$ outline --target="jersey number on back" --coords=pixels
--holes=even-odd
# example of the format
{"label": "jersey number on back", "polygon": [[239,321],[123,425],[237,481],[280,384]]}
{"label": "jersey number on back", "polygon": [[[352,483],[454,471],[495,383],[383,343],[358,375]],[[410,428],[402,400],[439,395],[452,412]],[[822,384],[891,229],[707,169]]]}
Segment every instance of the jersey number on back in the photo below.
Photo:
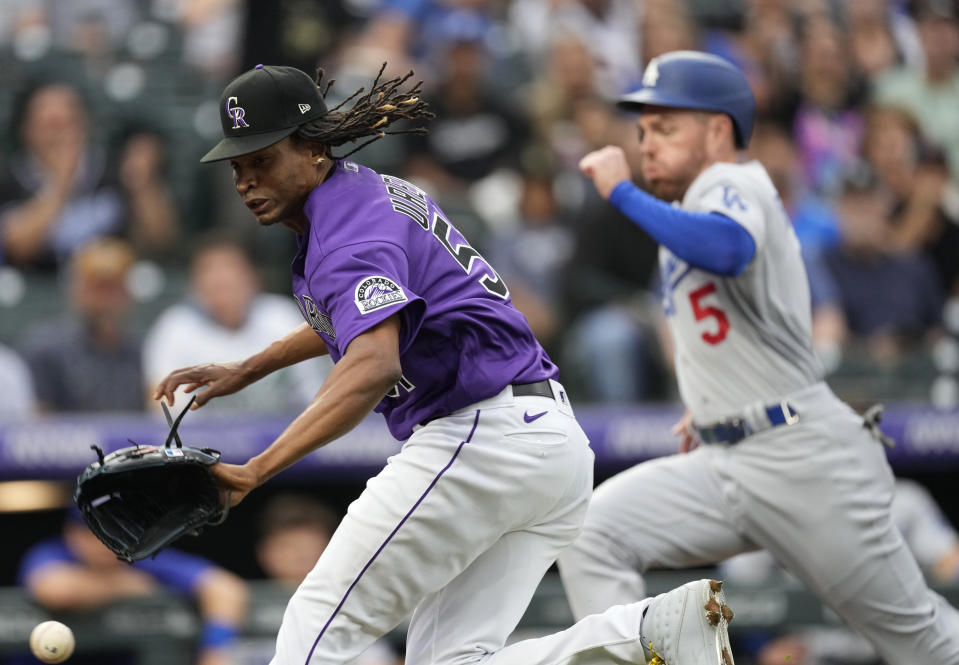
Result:
{"label": "jersey number on back", "polygon": [[467,244],[459,244],[453,245],[450,239],[451,225],[444,217],[437,212],[433,213],[433,234],[469,276],[471,272],[474,261],[479,261],[487,267],[492,275],[485,274],[478,280],[481,286],[488,292],[505,300],[509,297],[509,291],[505,283],[488,262],[481,256],[479,252]]}
{"label": "jersey number on back", "polygon": [[711,305],[703,305],[702,300],[707,296],[716,292],[716,287],[715,283],[710,282],[691,292],[689,296],[694,316],[697,321],[702,321],[706,319],[715,319],[717,330],[702,332],[701,337],[707,344],[716,345],[722,342],[727,336],[730,326],[727,316],[721,309]]}
{"label": "jersey number on back", "polygon": [[[442,215],[439,211],[435,210],[432,216],[432,232],[435,237],[469,276],[476,260],[488,267],[489,274],[484,273],[478,280],[480,284],[487,292],[505,300],[509,299],[509,291],[504,281],[481,255],[466,242],[454,244],[450,237],[453,227]],[[418,188],[404,180],[383,174],[382,179],[387,186],[387,190],[393,210],[410,218],[424,230],[430,230],[429,209],[426,194]]]}

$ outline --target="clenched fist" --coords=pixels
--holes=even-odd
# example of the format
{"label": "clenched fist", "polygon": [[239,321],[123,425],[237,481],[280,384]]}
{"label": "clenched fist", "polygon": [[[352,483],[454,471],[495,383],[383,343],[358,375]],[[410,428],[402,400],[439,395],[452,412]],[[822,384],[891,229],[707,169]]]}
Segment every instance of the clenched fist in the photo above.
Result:
{"label": "clenched fist", "polygon": [[631,174],[624,152],[621,148],[614,146],[607,146],[588,154],[579,161],[579,169],[588,177],[592,179],[599,193],[604,199],[608,199],[613,189],[621,182],[630,180]]}

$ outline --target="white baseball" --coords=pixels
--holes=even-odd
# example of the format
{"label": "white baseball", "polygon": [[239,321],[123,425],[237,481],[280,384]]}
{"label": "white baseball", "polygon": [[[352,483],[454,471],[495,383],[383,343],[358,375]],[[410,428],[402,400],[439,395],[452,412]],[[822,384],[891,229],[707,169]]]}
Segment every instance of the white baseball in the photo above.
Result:
{"label": "white baseball", "polygon": [[57,621],[46,621],[39,624],[32,630],[29,642],[31,651],[35,657],[44,663],[62,663],[72,655],[75,647],[75,640],[72,630],[64,624]]}

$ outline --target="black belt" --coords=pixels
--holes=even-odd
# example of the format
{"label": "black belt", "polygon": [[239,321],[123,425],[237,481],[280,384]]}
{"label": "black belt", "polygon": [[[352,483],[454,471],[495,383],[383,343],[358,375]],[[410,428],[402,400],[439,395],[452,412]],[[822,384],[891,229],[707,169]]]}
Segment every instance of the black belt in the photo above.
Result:
{"label": "black belt", "polygon": [[[697,427],[700,439],[703,443],[710,444],[723,443],[733,445],[759,430],[754,430],[743,418],[738,417],[701,427]],[[785,400],[780,403],[766,407],[765,412],[771,427],[796,424],[799,420],[799,413],[790,405]]]}
{"label": "black belt", "polygon": [[[538,396],[550,398],[555,398],[549,379],[535,382],[522,384],[512,384],[511,386],[514,397]],[[433,420],[449,414],[439,414],[430,417],[420,422],[419,425],[424,426]]]}
{"label": "black belt", "polygon": [[514,397],[538,396],[542,397],[555,398],[551,385],[549,380],[542,380],[537,382],[522,384],[512,384],[512,390]]}

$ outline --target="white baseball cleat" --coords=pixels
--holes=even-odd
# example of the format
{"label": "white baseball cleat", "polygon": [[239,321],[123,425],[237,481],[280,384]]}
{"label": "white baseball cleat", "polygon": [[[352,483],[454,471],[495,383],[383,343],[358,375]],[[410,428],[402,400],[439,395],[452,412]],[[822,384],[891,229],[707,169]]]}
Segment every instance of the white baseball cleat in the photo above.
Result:
{"label": "white baseball cleat", "polygon": [[686,584],[666,593],[656,596],[651,602],[641,622],[640,635],[647,657],[648,665],[734,665],[728,634],[728,625],[734,616],[732,610],[726,605],[722,582],[705,579]]}

